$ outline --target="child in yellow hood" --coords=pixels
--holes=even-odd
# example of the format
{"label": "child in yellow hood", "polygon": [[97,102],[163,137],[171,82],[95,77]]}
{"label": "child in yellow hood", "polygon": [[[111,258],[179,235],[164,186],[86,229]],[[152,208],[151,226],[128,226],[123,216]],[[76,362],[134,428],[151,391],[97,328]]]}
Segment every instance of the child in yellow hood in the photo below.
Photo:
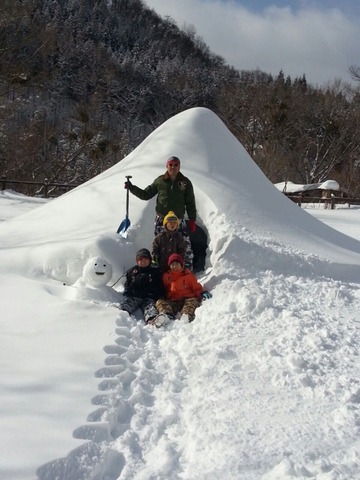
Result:
{"label": "child in yellow hood", "polygon": [[[184,257],[186,252],[186,244],[183,236],[179,229],[179,219],[173,211],[169,211],[167,215],[164,217],[163,224],[165,230],[160,233],[154,238],[152,246],[152,254],[154,262],[158,264],[162,273],[164,273],[168,268],[168,258],[174,253],[178,254]],[[185,265],[189,268],[192,265]]]}

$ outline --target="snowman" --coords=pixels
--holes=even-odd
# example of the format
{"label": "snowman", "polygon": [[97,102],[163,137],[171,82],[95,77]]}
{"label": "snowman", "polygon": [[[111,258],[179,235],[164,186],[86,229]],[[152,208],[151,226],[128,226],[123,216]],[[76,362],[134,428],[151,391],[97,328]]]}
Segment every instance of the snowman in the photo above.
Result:
{"label": "snowman", "polygon": [[89,259],[83,267],[82,276],[74,283],[70,293],[72,295],[72,299],[80,300],[84,300],[97,303],[119,303],[119,293],[117,292],[111,287],[107,285],[112,278],[113,270],[111,265],[108,261],[101,257],[94,257]]}
{"label": "snowman", "polygon": [[93,257],[87,261],[87,262],[84,266],[82,274],[82,278],[85,285],[96,288],[103,287],[111,280],[113,272],[111,264],[104,259],[100,257]]}

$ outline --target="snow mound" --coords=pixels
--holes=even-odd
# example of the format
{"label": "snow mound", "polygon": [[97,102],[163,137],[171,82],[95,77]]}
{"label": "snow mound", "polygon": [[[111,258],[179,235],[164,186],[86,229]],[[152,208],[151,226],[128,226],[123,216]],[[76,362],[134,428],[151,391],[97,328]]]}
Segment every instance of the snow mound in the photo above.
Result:
{"label": "snow mound", "polygon": [[[0,370],[3,387],[1,409],[5,468],[0,471],[4,478],[23,480],[34,477],[35,467],[40,480],[127,480],[131,479],[188,480],[238,480],[239,474],[243,480],[312,478],[349,480],[360,476],[359,436],[360,410],[359,358],[360,332],[358,321],[360,271],[360,243],[320,223],[291,202],[270,183],[219,118],[207,109],[197,108],[183,112],[163,124],[132,153],[109,170],[67,194],[36,209],[0,224],[0,307],[4,313],[2,333],[5,339]],[[154,199],[146,203],[130,196],[130,226],[126,240],[115,233],[125,213],[124,175],[132,174],[134,183],[143,188],[165,170],[165,161],[172,154],[180,157],[182,170],[194,183],[200,225],[210,238],[205,268],[198,280],[214,295],[197,309],[195,321],[188,325],[178,320],[158,330],[112,307],[121,297],[121,283],[125,270],[134,264],[137,249],[150,248],[153,237]],[[112,275],[107,271],[107,282],[87,274],[99,259],[112,266]]]}
{"label": "snow mound", "polygon": [[129,155],[116,165],[100,175],[57,199],[28,213],[0,225],[3,257],[0,268],[6,270],[11,266],[13,272],[35,277],[44,275],[70,284],[78,279],[86,262],[95,255],[107,258],[114,268],[114,281],[132,262],[137,248],[151,247],[154,200],[145,203],[131,196],[131,244],[114,233],[121,220],[121,211],[125,211],[123,181],[126,174],[132,173],[134,183],[144,187],[163,171],[163,166],[169,155],[175,154],[182,160],[182,171],[191,178],[195,188],[199,215],[199,224],[205,227],[211,242],[208,266],[215,264],[211,253],[219,248],[213,241],[221,231],[224,236],[218,242],[223,243],[231,234],[244,242],[259,243],[255,236],[266,238],[266,248],[277,249],[276,245],[291,245],[306,255],[316,255],[332,264],[323,266],[323,274],[342,278],[345,268],[350,269],[355,281],[359,281],[360,243],[337,232],[319,222],[284,197],[268,180],[247,153],[243,147],[214,113],[204,108],[194,108],[186,111],[172,118],[159,127]]}

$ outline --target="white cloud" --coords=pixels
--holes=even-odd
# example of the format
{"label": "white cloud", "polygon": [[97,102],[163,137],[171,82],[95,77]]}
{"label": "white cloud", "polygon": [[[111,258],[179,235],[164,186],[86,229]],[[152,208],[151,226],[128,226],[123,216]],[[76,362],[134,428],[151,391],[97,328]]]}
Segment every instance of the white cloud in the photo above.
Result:
{"label": "white cloud", "polygon": [[197,33],[213,52],[225,58],[226,62],[241,70],[261,68],[259,69],[276,75],[281,69],[293,78],[305,73],[309,82],[320,85],[338,78],[350,81],[348,70],[350,65],[359,63],[358,50],[357,46],[360,41],[360,27],[359,18],[355,15],[351,18],[339,9],[322,9],[310,7],[303,7],[296,11],[288,7],[281,8],[273,6],[267,8],[260,12],[255,13],[234,2],[224,2],[217,0],[166,0],[145,0],[146,4],[162,16],[168,15],[174,19],[181,28],[185,23],[194,25]]}

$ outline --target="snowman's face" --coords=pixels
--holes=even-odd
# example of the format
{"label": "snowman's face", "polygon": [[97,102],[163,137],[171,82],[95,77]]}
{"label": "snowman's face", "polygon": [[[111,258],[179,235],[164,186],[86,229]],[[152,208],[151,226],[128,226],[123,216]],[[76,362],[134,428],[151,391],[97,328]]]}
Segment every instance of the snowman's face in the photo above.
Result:
{"label": "snowman's face", "polygon": [[85,265],[83,271],[83,278],[87,284],[97,287],[101,286],[105,286],[111,279],[112,275],[112,267],[107,261],[100,257],[94,257],[89,260]]}

